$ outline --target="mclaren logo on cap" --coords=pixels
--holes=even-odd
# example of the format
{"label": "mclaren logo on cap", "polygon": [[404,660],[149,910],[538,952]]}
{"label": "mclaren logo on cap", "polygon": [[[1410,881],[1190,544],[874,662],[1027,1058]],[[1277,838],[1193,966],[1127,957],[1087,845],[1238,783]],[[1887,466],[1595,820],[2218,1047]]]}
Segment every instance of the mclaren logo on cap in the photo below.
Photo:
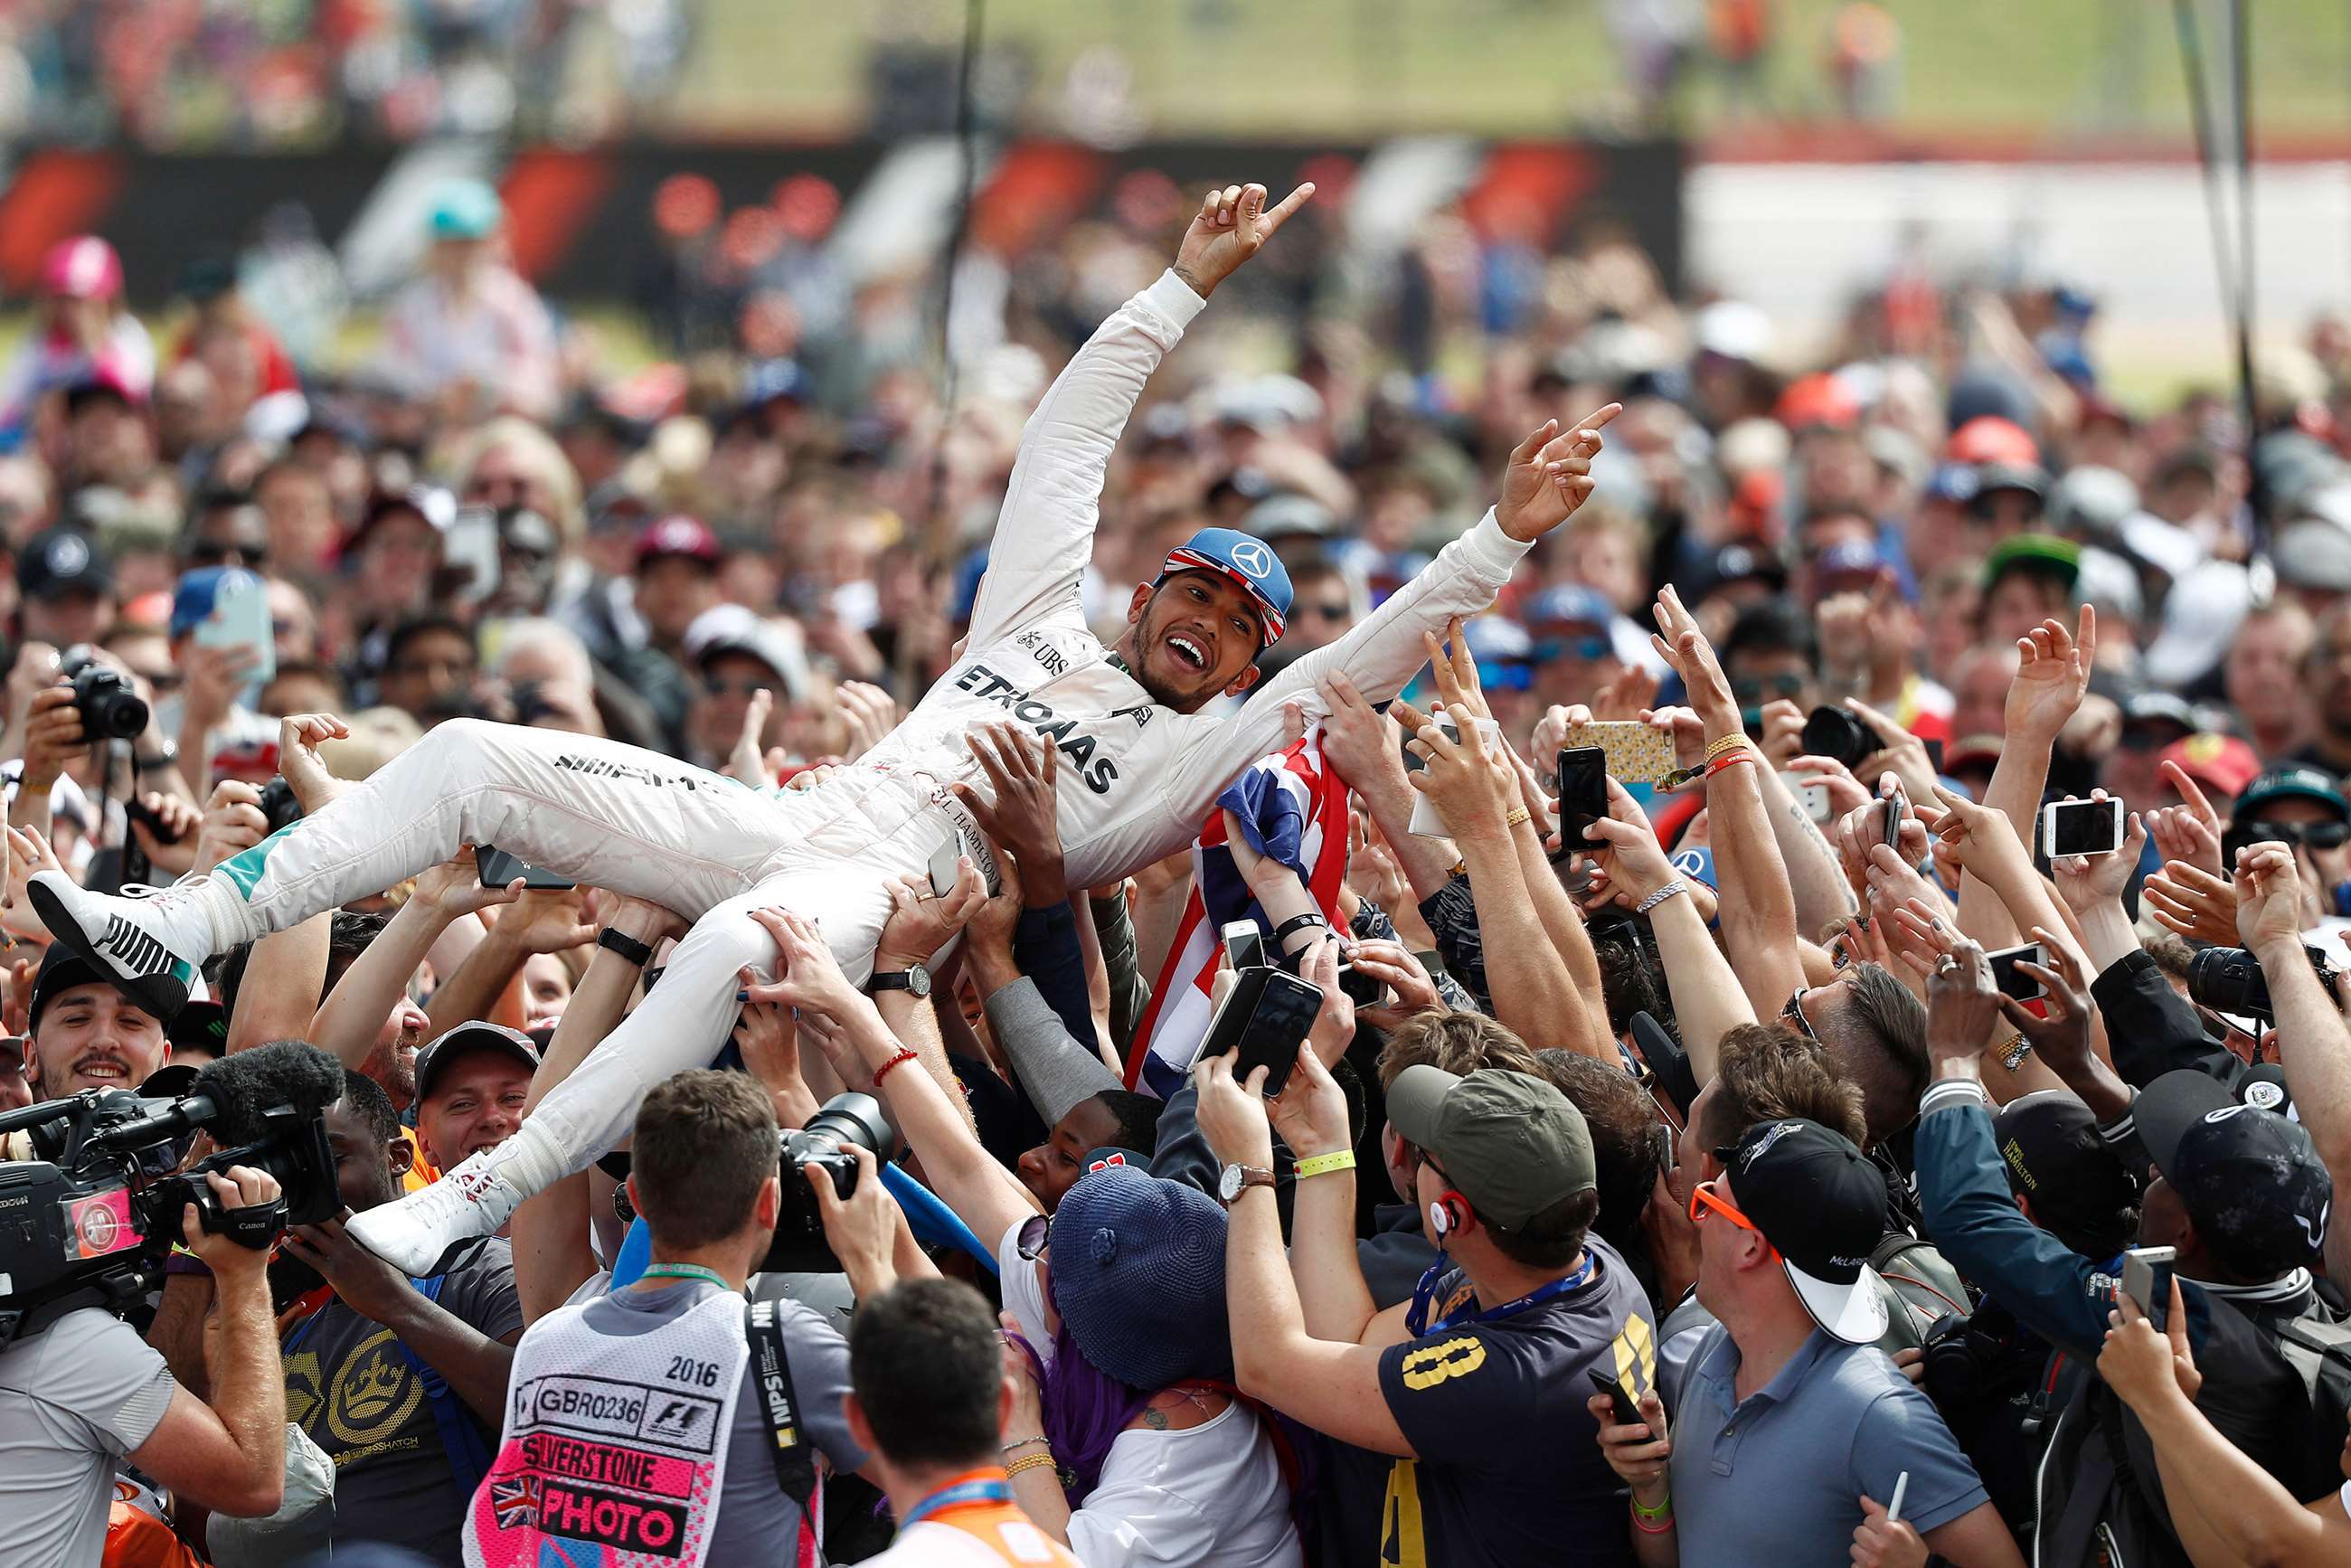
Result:
{"label": "mclaren logo on cap", "polygon": [[1273,564],[1270,551],[1263,544],[1254,540],[1244,540],[1232,546],[1229,553],[1232,563],[1253,578],[1261,579],[1269,575]]}

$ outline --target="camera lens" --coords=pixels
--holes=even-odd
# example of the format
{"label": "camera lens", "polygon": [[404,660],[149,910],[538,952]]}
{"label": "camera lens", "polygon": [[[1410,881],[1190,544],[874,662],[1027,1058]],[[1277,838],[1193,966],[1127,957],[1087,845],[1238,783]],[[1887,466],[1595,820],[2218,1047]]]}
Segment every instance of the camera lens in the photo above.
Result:
{"label": "camera lens", "polygon": [[1876,748],[1872,737],[1855,716],[1841,708],[1823,706],[1808,714],[1800,741],[1805,754],[1830,758],[1853,768]]}
{"label": "camera lens", "polygon": [[834,1096],[809,1119],[802,1130],[807,1134],[827,1135],[841,1147],[860,1146],[877,1155],[888,1145],[892,1135],[879,1102],[872,1095],[852,1092]]}

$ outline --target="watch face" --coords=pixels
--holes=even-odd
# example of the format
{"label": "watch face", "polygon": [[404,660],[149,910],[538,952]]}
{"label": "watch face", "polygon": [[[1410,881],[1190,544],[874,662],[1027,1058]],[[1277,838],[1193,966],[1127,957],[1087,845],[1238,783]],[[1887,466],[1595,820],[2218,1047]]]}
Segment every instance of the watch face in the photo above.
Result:
{"label": "watch face", "polygon": [[1221,1201],[1229,1204],[1237,1199],[1243,1188],[1243,1167],[1236,1164],[1225,1166],[1220,1175],[1218,1185],[1218,1195]]}
{"label": "watch face", "polygon": [[928,997],[931,989],[931,978],[926,967],[917,963],[905,971],[907,988],[916,998]]}

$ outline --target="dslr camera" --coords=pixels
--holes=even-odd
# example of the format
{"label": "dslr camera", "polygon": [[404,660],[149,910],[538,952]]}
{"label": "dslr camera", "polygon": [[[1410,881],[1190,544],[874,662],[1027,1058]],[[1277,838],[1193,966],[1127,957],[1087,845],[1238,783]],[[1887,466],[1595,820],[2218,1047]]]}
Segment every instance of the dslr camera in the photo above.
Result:
{"label": "dslr camera", "polygon": [[85,739],[90,742],[131,739],[142,733],[149,723],[150,710],[120,672],[96,659],[89,645],[78,645],[68,650],[61,660],[61,670],[70,682]]}
{"label": "dslr camera", "polygon": [[779,1161],[783,1197],[776,1234],[762,1267],[763,1270],[837,1271],[840,1266],[824,1237],[821,1213],[802,1168],[813,1165],[828,1173],[838,1197],[847,1200],[855,1192],[859,1168],[851,1147],[862,1147],[879,1159],[893,1137],[878,1101],[872,1095],[850,1091],[830,1099],[802,1128],[785,1130],[780,1135]]}
{"label": "dslr camera", "polygon": [[[184,1205],[195,1205],[203,1228],[260,1249],[285,1225],[319,1222],[341,1207],[321,1113],[341,1092],[342,1070],[333,1058],[300,1041],[279,1041],[208,1063],[184,1097],[150,1099],[121,1091],[89,1091],[0,1115],[0,1134],[26,1132],[36,1157],[0,1164],[0,1344],[44,1328],[70,1309],[94,1305],[121,1316],[160,1282],[163,1263],[180,1236]],[[263,1170],[279,1181],[283,1198],[266,1209],[223,1210],[204,1176],[237,1165]],[[173,1170],[179,1141],[198,1130],[209,1131],[219,1151],[186,1169]]]}
{"label": "dslr camera", "polygon": [[[2219,1013],[2272,1020],[2274,1016],[2268,983],[2258,959],[2245,947],[2215,947],[2195,952],[2189,962],[2188,986],[2190,998],[2197,1003]],[[2305,953],[2324,988],[2339,1001],[2339,974],[2323,949],[2305,945]]]}
{"label": "dslr camera", "polygon": [[[879,1159],[893,1137],[879,1102],[872,1095],[850,1091],[830,1099],[801,1128],[783,1130],[779,1136],[779,1170],[782,1196],[778,1226],[759,1271],[839,1272],[841,1266],[825,1237],[821,1211],[803,1170],[811,1164],[827,1172],[840,1198],[847,1199],[857,1190],[858,1166],[851,1149],[862,1146]],[[598,1163],[622,1183],[612,1197],[615,1213],[624,1225],[638,1218],[626,1184],[625,1156],[616,1155]]]}

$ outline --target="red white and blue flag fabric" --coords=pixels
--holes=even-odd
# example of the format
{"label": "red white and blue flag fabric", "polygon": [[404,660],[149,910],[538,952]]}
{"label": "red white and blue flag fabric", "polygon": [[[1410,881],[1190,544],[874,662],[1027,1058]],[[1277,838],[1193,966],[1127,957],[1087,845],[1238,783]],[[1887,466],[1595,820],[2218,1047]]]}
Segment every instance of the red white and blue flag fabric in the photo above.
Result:
{"label": "red white and blue flag fabric", "polygon": [[1167,1099],[1191,1069],[1212,1019],[1211,989],[1221,958],[1220,928],[1234,920],[1253,919],[1270,940],[1272,927],[1239,873],[1228,844],[1227,810],[1239,821],[1253,848],[1298,872],[1317,905],[1336,930],[1344,925],[1335,913],[1349,850],[1347,785],[1323,758],[1318,726],[1299,741],[1254,763],[1220,796],[1193,847],[1194,880],[1174,942],[1127,1057],[1128,1087]]}

